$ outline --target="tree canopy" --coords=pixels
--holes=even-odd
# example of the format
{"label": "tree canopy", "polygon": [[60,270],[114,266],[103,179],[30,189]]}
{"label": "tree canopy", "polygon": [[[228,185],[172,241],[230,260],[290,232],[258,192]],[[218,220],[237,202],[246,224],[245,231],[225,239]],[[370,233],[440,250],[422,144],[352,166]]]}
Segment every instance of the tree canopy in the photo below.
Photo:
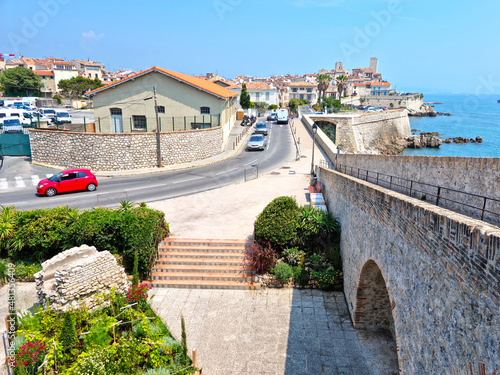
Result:
{"label": "tree canopy", "polygon": [[34,96],[34,94],[38,94],[40,89],[42,86],[40,77],[31,70],[20,66],[11,69],[7,69],[0,74],[0,83],[4,88],[5,92],[5,96]]}
{"label": "tree canopy", "polygon": [[253,108],[251,106],[251,100],[250,95],[247,91],[246,85],[244,83],[242,86],[242,89],[240,97],[240,104],[243,109]]}
{"label": "tree canopy", "polygon": [[318,102],[320,102],[321,98],[325,101],[325,93],[329,86],[331,81],[331,77],[329,75],[325,74],[318,74],[316,77],[318,92],[319,90]]}
{"label": "tree canopy", "polygon": [[344,76],[346,75],[341,75],[336,78],[336,82],[337,90],[339,94],[339,100],[341,99],[344,88],[348,81],[348,77]]}
{"label": "tree canopy", "polygon": [[78,98],[83,97],[86,92],[97,89],[105,85],[96,77],[95,79],[91,79],[79,76],[70,79],[58,81],[58,88],[62,91],[62,95],[66,97],[73,98]]}

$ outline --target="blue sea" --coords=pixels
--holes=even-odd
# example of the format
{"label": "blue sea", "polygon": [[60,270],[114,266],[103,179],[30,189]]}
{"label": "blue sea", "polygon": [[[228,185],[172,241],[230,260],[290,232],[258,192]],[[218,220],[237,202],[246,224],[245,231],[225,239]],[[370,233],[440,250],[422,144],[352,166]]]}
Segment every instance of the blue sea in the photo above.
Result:
{"label": "blue sea", "polygon": [[464,144],[443,144],[438,148],[405,149],[403,155],[453,156],[484,157],[500,157],[500,103],[496,103],[500,99],[500,95],[474,95],[452,94],[427,94],[423,99],[425,103],[438,102],[443,104],[433,104],[435,112],[449,112],[452,116],[422,117],[410,117],[410,125],[412,129],[428,132],[438,132],[443,135],[441,139],[456,137],[474,138],[479,135],[483,138],[483,143],[479,144],[472,143]]}

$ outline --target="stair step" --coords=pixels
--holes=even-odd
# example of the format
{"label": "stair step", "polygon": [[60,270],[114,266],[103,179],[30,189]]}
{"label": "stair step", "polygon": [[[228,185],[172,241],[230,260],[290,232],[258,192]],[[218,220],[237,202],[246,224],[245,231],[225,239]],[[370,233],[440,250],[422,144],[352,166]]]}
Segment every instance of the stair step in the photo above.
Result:
{"label": "stair step", "polygon": [[152,272],[151,275],[153,281],[158,280],[205,280],[228,281],[252,281],[253,277],[252,273],[233,273],[211,272]]}
{"label": "stair step", "polygon": [[224,240],[216,239],[200,239],[174,238],[166,237],[161,243],[161,245],[172,245],[197,246],[224,246],[228,247],[243,246],[250,246],[250,242],[248,240],[228,239],[222,239]]}
{"label": "stair step", "polygon": [[193,265],[185,266],[187,265],[167,264],[157,264],[153,271],[154,272],[186,272],[215,273],[246,273],[251,272],[250,268],[242,265],[236,266],[219,265],[215,266],[208,267],[201,265]]}
{"label": "stair step", "polygon": [[191,281],[187,280],[154,280],[150,283],[152,287],[170,287],[200,289],[238,289],[255,290],[260,289],[260,283],[246,282],[222,281],[212,280],[195,280]]}
{"label": "stair step", "polygon": [[243,262],[245,257],[245,253],[231,252],[226,252],[204,251],[198,251],[161,251],[157,254],[159,258],[194,258],[217,259],[230,259],[239,260]]}
{"label": "stair step", "polygon": [[174,244],[172,245],[164,244],[160,244],[159,249],[160,252],[168,251],[183,252],[217,252],[221,253],[225,252],[230,253],[244,253],[246,248],[247,247],[239,245],[237,246],[213,246],[191,245],[183,245],[185,244],[178,245]]}
{"label": "stair step", "polygon": [[243,259],[228,259],[220,258],[216,259],[208,258],[185,258],[172,257],[168,258],[158,258],[156,265],[165,265],[170,264],[183,265],[187,266],[192,265],[217,266],[217,265],[238,266],[244,264]]}

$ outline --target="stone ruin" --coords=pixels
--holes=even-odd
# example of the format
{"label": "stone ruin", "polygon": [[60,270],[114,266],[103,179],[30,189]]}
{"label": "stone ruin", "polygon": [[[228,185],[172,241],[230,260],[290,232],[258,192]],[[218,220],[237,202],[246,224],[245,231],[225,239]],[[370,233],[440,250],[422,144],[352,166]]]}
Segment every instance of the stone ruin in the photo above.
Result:
{"label": "stone ruin", "polygon": [[107,294],[114,288],[116,293],[125,294],[129,287],[129,282],[124,269],[118,265],[115,257],[108,251],[98,252],[95,247],[83,245],[62,252],[42,264],[43,269],[34,275],[36,283],[37,293],[40,304],[46,306],[48,301],[50,308],[60,311],[64,311],[85,306],[90,309],[97,307],[102,301],[97,295]]}

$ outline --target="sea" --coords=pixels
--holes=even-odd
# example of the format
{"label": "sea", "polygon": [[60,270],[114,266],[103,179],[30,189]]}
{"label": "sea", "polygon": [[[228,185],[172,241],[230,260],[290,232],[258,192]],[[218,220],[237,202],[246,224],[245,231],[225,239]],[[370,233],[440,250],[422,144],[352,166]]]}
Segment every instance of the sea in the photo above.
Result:
{"label": "sea", "polygon": [[403,155],[451,156],[474,157],[500,157],[500,103],[496,102],[500,99],[500,95],[476,95],[454,94],[426,94],[423,99],[425,103],[442,103],[440,104],[431,104],[437,112],[451,113],[451,116],[422,117],[410,117],[410,124],[413,134],[418,134],[422,132],[437,132],[443,135],[438,137],[443,140],[447,138],[460,137],[475,139],[477,135],[483,137],[483,143],[451,144],[443,144],[438,148],[405,149]]}

